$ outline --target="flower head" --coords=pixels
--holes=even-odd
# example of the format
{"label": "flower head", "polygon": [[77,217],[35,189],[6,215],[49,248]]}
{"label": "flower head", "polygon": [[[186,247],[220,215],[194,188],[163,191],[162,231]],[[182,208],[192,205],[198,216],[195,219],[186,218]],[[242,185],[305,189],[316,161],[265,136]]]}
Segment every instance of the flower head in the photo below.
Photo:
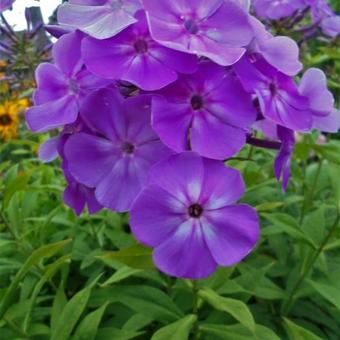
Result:
{"label": "flower head", "polygon": [[53,51],[53,55],[55,64],[47,63],[40,64],[36,71],[36,79],[38,87],[34,94],[34,98],[35,106],[28,110],[26,116],[27,122],[31,130],[37,132],[46,131],[68,124],[75,122],[78,116],[81,101],[93,90],[106,86],[109,82],[106,80],[93,75],[84,68],[80,49],[83,33],[76,31],[62,36],[54,46]]}
{"label": "flower head", "polygon": [[312,127],[313,121],[313,117],[308,98],[300,94],[299,90],[292,77],[287,76],[270,65],[265,60],[261,59],[251,62],[249,58],[245,55],[234,67],[244,87],[250,92],[255,94],[258,98],[263,116],[273,122],[286,128],[298,131],[309,131]]}
{"label": "flower head", "polygon": [[195,56],[172,50],[157,43],[150,36],[144,12],[140,11],[136,16],[138,22],[132,25],[111,39],[99,40],[92,38],[85,38],[83,45],[83,58],[88,69],[99,76],[112,79],[118,79],[131,82],[144,90],[157,90],[169,84],[177,79],[177,72],[188,73],[194,72],[197,68],[197,58]]}
{"label": "flower head", "polygon": [[152,119],[153,127],[163,142],[171,148],[178,152],[191,149],[206,157],[217,159],[225,159],[235,154],[242,148],[246,141],[246,131],[255,120],[257,114],[252,105],[251,96],[246,93],[234,75],[223,68],[210,62],[203,62],[197,72],[189,76],[183,75],[174,83],[160,91],[160,96],[154,96],[152,103]]}
{"label": "flower head", "polygon": [[251,27],[248,21],[249,17],[245,10],[242,7],[231,0],[213,0],[209,1],[203,0],[143,0],[144,7],[147,13],[150,28],[153,39],[163,45],[176,50],[204,56],[223,66],[230,65],[236,62],[244,54],[245,50],[243,47],[249,44],[253,36]]}
{"label": "flower head", "polygon": [[155,248],[153,255],[154,260],[158,268],[169,275],[192,279],[198,279],[206,277],[215,271],[217,265],[230,266],[242,260],[254,248],[259,236],[259,227],[258,220],[255,210],[245,204],[234,204],[244,193],[244,184],[238,171],[227,167],[221,162],[202,158],[194,152],[187,152],[180,154],[174,155],[154,166],[151,171],[148,183],[134,202],[131,212],[130,224],[135,237],[144,244]]}
{"label": "flower head", "polygon": [[127,211],[131,206],[132,202],[143,186],[152,165],[168,156],[171,152],[159,140],[151,128],[150,121],[151,110],[149,96],[140,96],[123,100],[115,90],[103,89],[92,93],[85,101],[81,110],[81,116],[93,133],[83,132],[76,133],[70,137],[65,146],[65,154],[70,172],[76,181],[90,188],[95,188],[96,199],[105,207],[118,211]]}

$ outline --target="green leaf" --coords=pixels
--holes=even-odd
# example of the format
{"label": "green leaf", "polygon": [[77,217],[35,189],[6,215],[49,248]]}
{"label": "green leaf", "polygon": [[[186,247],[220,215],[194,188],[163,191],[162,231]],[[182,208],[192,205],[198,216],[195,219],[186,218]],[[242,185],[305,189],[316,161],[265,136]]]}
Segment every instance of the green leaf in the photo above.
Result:
{"label": "green leaf", "polygon": [[281,233],[285,233],[296,239],[308,244],[315,249],[317,248],[315,244],[311,238],[300,229],[296,221],[292,216],[282,213],[274,213],[270,214],[261,214],[273,225],[264,229],[262,233],[264,235],[273,235]]}
{"label": "green leaf", "polygon": [[51,313],[50,326],[52,330],[53,331],[56,327],[62,311],[67,303],[67,299],[64,290],[64,288],[62,282],[59,286],[53,301],[52,309]]}
{"label": "green leaf", "polygon": [[328,166],[329,177],[332,185],[335,198],[337,206],[340,207],[340,175],[339,177],[340,171],[340,166],[339,164],[329,163]]}
{"label": "green leaf", "polygon": [[132,268],[139,269],[147,269],[154,268],[152,257],[152,249],[145,247],[141,245],[136,245],[125,248],[118,251],[111,252],[107,252],[96,258],[98,258],[103,260],[114,259]]}
{"label": "green leaf", "polygon": [[65,263],[66,262],[70,260],[71,256],[72,255],[66,255],[57,260],[57,261],[46,267],[45,271],[43,275],[39,281],[35,286],[32,295],[30,299],[30,303],[28,311],[26,314],[24,322],[24,331],[27,331],[31,315],[39,293],[42,288],[47,281],[53,277],[56,273]]}
{"label": "green leaf", "polygon": [[261,325],[255,325],[255,333],[252,332],[247,328],[240,324],[228,326],[223,325],[209,324],[205,324],[200,325],[199,329],[205,333],[213,336],[212,339],[217,340],[221,339],[222,340],[282,340],[271,330]]}
{"label": "green leaf", "polygon": [[217,294],[212,290],[207,288],[203,288],[203,289],[199,291],[199,296],[208,303],[216,309],[228,313],[243,325],[253,332],[255,331],[255,322],[253,317],[251,313],[246,304],[239,300],[223,297]]}
{"label": "green leaf", "polygon": [[313,145],[314,150],[320,154],[326,159],[333,163],[338,164],[340,164],[340,156],[339,158],[340,152],[340,142],[338,141],[333,140],[325,144],[320,145],[318,144]]}
{"label": "green leaf", "polygon": [[307,234],[308,234],[315,244],[319,245],[323,242],[325,235],[325,229],[326,225],[325,220],[325,208],[326,207],[322,206],[317,209],[306,216],[305,217],[302,227],[303,231]]}
{"label": "green leaf", "polygon": [[255,208],[258,212],[262,212],[274,210],[278,208],[283,206],[284,204],[284,202],[266,202],[261,204],[260,204],[255,207]]}
{"label": "green leaf", "polygon": [[189,337],[190,332],[192,327],[195,323],[197,319],[198,318],[194,315],[189,315],[185,317],[160,329],[152,336],[151,340],[187,340]]}
{"label": "green leaf", "polygon": [[336,287],[335,287],[330,283],[321,283],[310,280],[306,281],[322,296],[332,304],[338,309],[340,310],[340,289]]}
{"label": "green leaf", "polygon": [[98,340],[126,340],[133,339],[144,333],[145,332],[132,332],[127,330],[123,330],[111,327],[106,327],[108,328],[102,328],[98,330],[97,335],[95,339]]}
{"label": "green leaf", "polygon": [[87,315],[82,321],[78,327],[75,334],[74,339],[75,340],[91,340],[95,339],[98,329],[100,323],[108,303],[107,303],[102,306],[93,312]]}
{"label": "green leaf", "polygon": [[79,320],[81,315],[84,311],[91,293],[91,287],[87,287],[74,295],[71,299],[65,306],[63,309],[56,326],[54,330],[52,331],[51,340],[65,340],[69,338],[74,328]]}
{"label": "green leaf", "polygon": [[142,272],[144,271],[140,269],[129,268],[131,267],[124,266],[124,267],[119,268],[111,277],[102,284],[99,286],[104,287],[108,285],[119,282],[129,277]]}
{"label": "green leaf", "polygon": [[294,323],[288,319],[284,317],[284,322],[286,330],[290,340],[323,340],[323,339],[315,335],[315,334],[308,330]]}
{"label": "green leaf", "polygon": [[183,312],[181,311],[169,296],[159,289],[150,286],[140,285],[122,286],[114,285],[116,286],[103,288],[95,292],[91,298],[91,306],[99,306],[108,301],[113,302],[119,302],[123,304],[138,313],[140,313],[154,320],[170,322],[176,321],[184,316]]}
{"label": "green leaf", "polygon": [[31,174],[25,173],[21,173],[23,174],[18,174],[9,184],[9,185],[5,187],[3,199],[3,208],[7,208],[10,201],[13,196],[16,192],[25,190],[27,187]]}
{"label": "green leaf", "polygon": [[36,250],[31,254],[15,276],[5,294],[1,302],[0,307],[0,319],[1,319],[9,306],[12,302],[14,294],[19,284],[22,279],[29,271],[34,265],[38,264],[41,259],[51,257],[54,255],[73,240],[68,239],[68,240],[46,245],[41,247]]}

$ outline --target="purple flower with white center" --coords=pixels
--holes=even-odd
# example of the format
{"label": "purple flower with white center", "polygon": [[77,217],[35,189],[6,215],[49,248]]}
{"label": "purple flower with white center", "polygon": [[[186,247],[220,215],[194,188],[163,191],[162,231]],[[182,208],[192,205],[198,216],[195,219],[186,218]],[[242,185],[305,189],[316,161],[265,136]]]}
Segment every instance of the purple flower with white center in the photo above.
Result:
{"label": "purple flower with white center", "polygon": [[260,17],[269,19],[276,20],[288,17],[294,14],[297,10],[302,9],[306,6],[304,0],[254,0],[253,5],[257,15]]}
{"label": "purple flower with white center", "polygon": [[250,53],[260,54],[269,64],[283,73],[292,76],[296,75],[302,68],[302,64],[299,60],[299,48],[297,44],[293,39],[283,36],[278,36],[274,37],[271,33],[267,31],[264,25],[254,17],[251,17],[250,21],[252,25],[255,35],[255,37],[249,49]]}
{"label": "purple flower with white center", "polygon": [[338,132],[340,128],[340,112],[334,108],[335,99],[327,87],[327,79],[324,73],[320,69],[312,68],[306,71],[301,79],[299,90],[302,95],[308,98],[309,102],[309,106],[313,115],[313,128],[326,132]]}
{"label": "purple flower with white center", "polygon": [[253,36],[253,32],[249,23],[249,16],[241,6],[230,0],[158,0],[142,0],[146,11],[152,38],[164,46],[174,49],[206,57],[223,66],[231,65],[241,58],[245,51],[244,47],[249,44]]}
{"label": "purple flower with white center", "polygon": [[137,21],[134,17],[134,15],[141,7],[140,0],[71,0],[61,5],[58,10],[58,20],[59,24],[71,27],[74,29],[78,29],[98,39],[106,39],[114,36],[124,29]]}
{"label": "purple flower with white center", "polygon": [[153,131],[150,124],[151,109],[149,96],[143,95],[124,100],[116,91],[109,89],[103,89],[93,93],[85,100],[81,110],[81,116],[93,132],[91,133],[83,132],[77,133],[70,137],[65,146],[65,154],[70,172],[77,181],[91,188],[95,188],[96,199],[104,206],[110,209],[121,212],[128,211],[133,201],[145,183],[151,166],[170,155],[171,151],[161,143],[159,139]]}
{"label": "purple flower with white center", "polygon": [[154,248],[153,258],[157,267],[168,275],[190,279],[200,279],[208,276],[213,273],[218,265],[231,266],[241,261],[254,248],[259,237],[259,224],[257,215],[254,209],[247,205],[234,203],[243,195],[245,189],[241,175],[237,170],[227,167],[221,162],[209,159],[202,158],[194,152],[185,152],[180,154],[174,155],[154,166],[151,171],[148,183],[136,199],[130,212],[130,223],[133,234],[141,243]]}
{"label": "purple flower with white center", "polygon": [[174,83],[160,91],[160,96],[154,96],[152,103],[152,124],[154,129],[164,143],[175,151],[179,152],[191,149],[206,157],[223,160],[237,153],[245,144],[247,130],[256,118],[256,112],[252,104],[251,96],[246,93],[236,77],[222,67],[210,62],[201,63],[197,72],[189,76],[183,75]]}
{"label": "purple flower with white center", "polygon": [[47,63],[40,64],[36,71],[36,79],[38,87],[34,94],[34,101],[35,105],[27,111],[26,116],[27,123],[31,130],[35,132],[42,132],[75,122],[78,116],[79,108],[81,102],[88,93],[96,89],[106,86],[110,83],[108,80],[100,78],[92,74],[84,68],[81,56],[80,47],[83,34],[77,31],[62,36],[54,46],[53,51],[53,55],[55,64]]}
{"label": "purple flower with white center", "polygon": [[259,101],[261,111],[264,117],[279,125],[292,130],[301,131],[310,131],[313,124],[313,116],[309,104],[309,99],[301,95],[292,77],[287,76],[271,66],[262,59],[260,59],[252,63],[246,55],[238,63],[233,66],[246,90],[256,95]]}
{"label": "purple flower with white center", "polygon": [[157,90],[175,81],[178,77],[177,72],[186,73],[193,73],[197,68],[197,57],[170,49],[159,44],[152,39],[149,33],[144,11],[140,11],[135,15],[139,22],[129,27],[111,39],[103,40],[99,40],[92,38],[85,38],[83,42],[82,51],[84,61],[88,69],[99,76],[112,79],[119,79],[130,82],[144,90]]}

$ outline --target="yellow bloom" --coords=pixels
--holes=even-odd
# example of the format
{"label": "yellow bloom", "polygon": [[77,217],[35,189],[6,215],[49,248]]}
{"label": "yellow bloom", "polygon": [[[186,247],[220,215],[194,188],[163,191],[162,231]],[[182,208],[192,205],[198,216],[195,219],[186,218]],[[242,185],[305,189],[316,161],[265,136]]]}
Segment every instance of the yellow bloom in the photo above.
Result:
{"label": "yellow bloom", "polygon": [[16,138],[19,123],[19,119],[18,115],[20,111],[28,107],[29,103],[27,99],[20,100],[16,100],[6,101],[0,105],[0,139],[7,141]]}

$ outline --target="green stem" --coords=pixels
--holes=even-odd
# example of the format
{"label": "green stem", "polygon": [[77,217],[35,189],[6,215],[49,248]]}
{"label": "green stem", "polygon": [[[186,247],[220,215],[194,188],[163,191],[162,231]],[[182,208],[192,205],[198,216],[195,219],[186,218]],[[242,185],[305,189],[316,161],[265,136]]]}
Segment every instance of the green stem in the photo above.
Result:
{"label": "green stem", "polygon": [[193,304],[192,311],[195,316],[196,314],[197,319],[193,327],[193,340],[198,340],[198,334],[199,330],[198,325],[198,291],[199,293],[198,281],[194,280],[192,280],[192,288],[193,300]]}
{"label": "green stem", "polygon": [[333,235],[340,221],[340,212],[338,209],[336,218],[329,232],[325,237],[320,245],[309,262],[306,266],[299,279],[294,286],[290,293],[286,303],[283,306],[283,310],[282,314],[285,316],[288,314],[294,302],[295,298],[295,296],[305,279],[310,272],[314,265],[314,264],[318,258]]}
{"label": "green stem", "polygon": [[318,166],[311,189],[309,193],[304,200],[299,221],[300,226],[303,222],[305,215],[306,211],[308,207],[311,203],[313,201],[313,197],[315,193],[317,184],[321,173],[323,163],[322,160],[319,160]]}

